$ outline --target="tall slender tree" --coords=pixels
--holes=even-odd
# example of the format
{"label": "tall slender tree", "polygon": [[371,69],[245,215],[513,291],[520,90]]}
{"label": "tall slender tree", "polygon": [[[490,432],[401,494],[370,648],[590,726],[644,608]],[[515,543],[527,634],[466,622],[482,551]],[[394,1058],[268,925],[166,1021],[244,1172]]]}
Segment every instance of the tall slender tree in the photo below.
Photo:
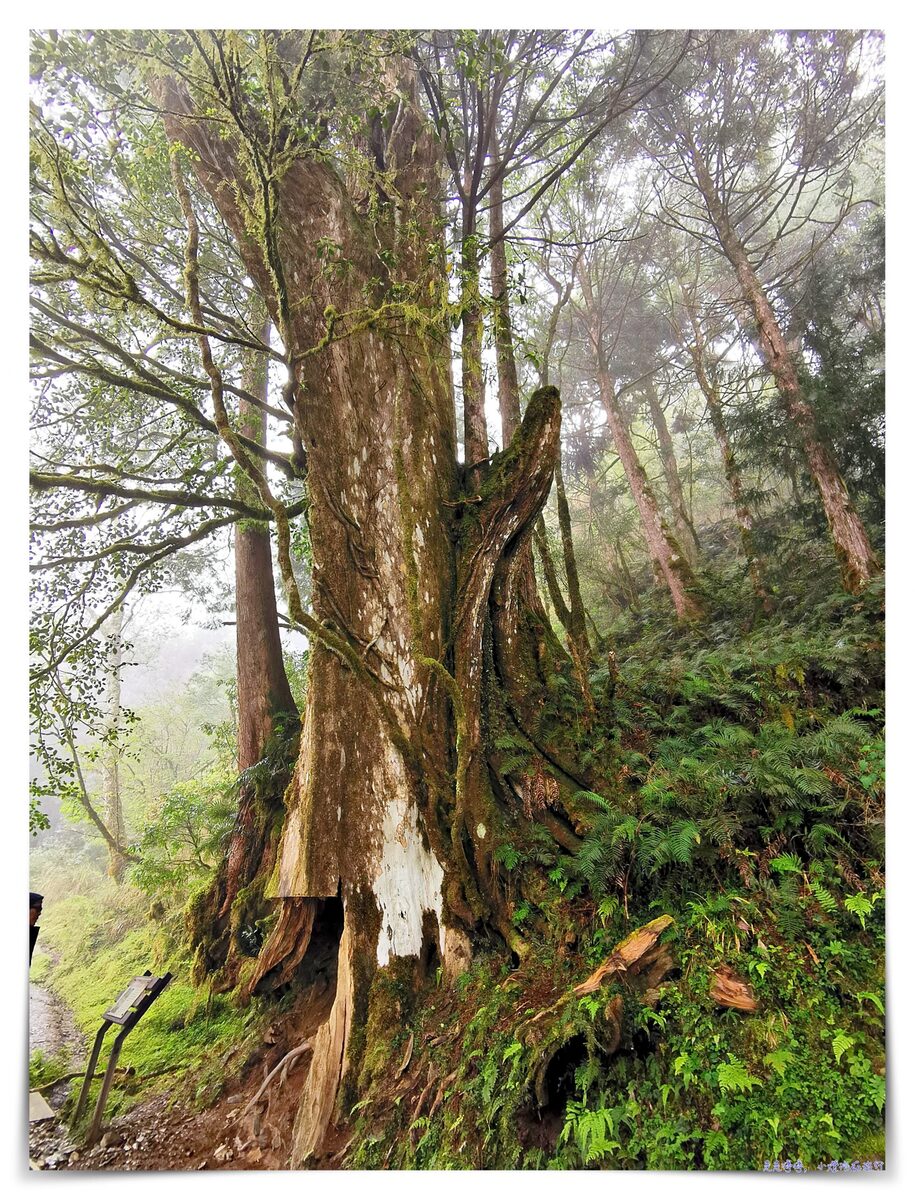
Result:
{"label": "tall slender tree", "polygon": [[785,415],[797,437],[820,497],[847,589],[858,591],[879,569],[870,541],[825,437],[804,394],[796,362],[777,312],[777,289],[811,259],[858,202],[849,168],[880,119],[881,89],[860,87],[878,46],[867,34],[844,31],[816,31],[803,34],[760,33],[749,39],[721,33],[701,37],[677,81],[667,81],[647,114],[647,143],[672,182],[664,203],[667,219],[722,253],[732,268],[763,359],[777,386]]}

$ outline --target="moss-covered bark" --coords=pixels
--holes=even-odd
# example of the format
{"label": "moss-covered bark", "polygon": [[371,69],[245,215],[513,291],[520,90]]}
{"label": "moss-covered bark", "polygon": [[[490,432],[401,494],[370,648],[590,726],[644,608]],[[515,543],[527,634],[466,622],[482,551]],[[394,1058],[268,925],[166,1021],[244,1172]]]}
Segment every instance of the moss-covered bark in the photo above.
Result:
{"label": "moss-covered bark", "polygon": [[486,694],[507,695],[517,720],[528,724],[550,636],[544,619],[531,625],[515,573],[551,484],[559,442],[560,402],[555,387],[536,391],[509,445],[479,472],[479,487],[461,499],[458,490],[445,265],[438,191],[438,149],[410,100],[412,78],[404,67],[396,116],[386,126],[384,185],[366,214],[348,180],[322,159],[296,157],[270,180],[264,209],[242,138],[220,138],[195,113],[193,96],[173,81],[158,85],[169,135],[195,151],[194,170],[237,240],[240,254],[280,332],[292,374],[286,396],[306,458],[313,587],[312,612],[304,613],[288,565],[288,529],[262,475],[254,483],[277,514],[280,554],[291,614],[313,638],[300,753],[285,798],[285,820],[266,896],[277,904],[275,925],[245,983],[246,990],[290,979],[298,963],[306,967],[319,906],[338,902],[342,908],[336,996],[329,1019],[318,1032],[295,1132],[292,1160],[297,1164],[318,1152],[327,1130],[373,1069],[368,1037],[377,972],[399,973],[407,961],[429,968],[439,957],[452,977],[468,961],[473,937],[495,932],[520,955],[526,949],[512,924],[495,852],[511,828],[532,818],[493,790]]}

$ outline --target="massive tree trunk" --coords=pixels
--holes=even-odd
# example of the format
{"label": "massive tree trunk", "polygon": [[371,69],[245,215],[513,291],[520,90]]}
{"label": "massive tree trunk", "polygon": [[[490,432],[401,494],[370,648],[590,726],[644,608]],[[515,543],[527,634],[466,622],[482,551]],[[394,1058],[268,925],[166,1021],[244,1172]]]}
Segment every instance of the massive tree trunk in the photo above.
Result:
{"label": "massive tree trunk", "polygon": [[696,566],[699,547],[698,539],[684,494],[673,442],[662,406],[654,382],[649,382],[647,389],[649,411],[658,440],[659,453],[669,496],[678,543],[692,567]]}
{"label": "massive tree trunk", "polygon": [[[196,175],[221,212],[278,328],[293,371],[289,399],[307,460],[313,571],[313,614],[301,609],[287,560],[284,570],[292,618],[306,625],[313,640],[300,754],[286,798],[286,816],[271,890],[282,911],[258,962],[258,975],[306,962],[309,940],[340,916],[336,998],[328,1021],[319,1031],[294,1134],[293,1165],[318,1152],[328,1126],[357,1085],[377,973],[419,968],[440,955],[451,972],[466,963],[473,929],[485,924],[518,942],[500,895],[494,853],[512,816],[490,793],[481,710],[494,656],[490,630],[513,597],[514,568],[548,492],[559,438],[559,394],[550,387],[534,395],[513,440],[459,508],[444,261],[438,195],[438,147],[417,116],[407,76],[387,129],[385,192],[370,215],[362,212],[331,165],[311,158],[294,158],[273,184],[269,223],[257,237],[250,213],[258,211],[239,147],[196,118],[192,98],[168,80],[156,87],[169,135],[194,150]],[[347,270],[328,270],[319,253],[330,241]],[[288,557],[288,532],[277,509],[281,566]],[[357,322],[337,314],[367,314]]]}
{"label": "massive tree trunk", "polygon": [[765,290],[738,233],[733,227],[716,189],[708,167],[690,136],[686,140],[698,184],[724,253],[733,267],[745,301],[753,315],[765,364],[774,379],[786,414],[797,433],[810,473],[819,492],[847,590],[857,592],[880,570],[863,523],[855,508],[831,450],[817,426],[814,412],[804,397],[795,363]]}

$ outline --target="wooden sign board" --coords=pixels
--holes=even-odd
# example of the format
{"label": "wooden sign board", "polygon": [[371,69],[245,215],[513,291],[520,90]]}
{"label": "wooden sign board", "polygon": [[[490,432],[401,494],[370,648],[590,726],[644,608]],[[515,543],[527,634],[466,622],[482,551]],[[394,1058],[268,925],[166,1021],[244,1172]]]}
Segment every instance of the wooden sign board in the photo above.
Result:
{"label": "wooden sign board", "polygon": [[134,977],[108,1010],[103,1015],[103,1019],[113,1024],[123,1025],[133,1015],[133,1011],[156,984],[160,983],[159,977],[149,975]]}

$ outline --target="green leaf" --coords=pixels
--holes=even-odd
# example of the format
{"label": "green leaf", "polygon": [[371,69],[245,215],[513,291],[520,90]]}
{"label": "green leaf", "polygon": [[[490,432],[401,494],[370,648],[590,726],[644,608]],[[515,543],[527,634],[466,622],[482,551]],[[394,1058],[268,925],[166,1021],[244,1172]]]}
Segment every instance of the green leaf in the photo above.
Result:
{"label": "green leaf", "polygon": [[782,873],[803,874],[803,869],[800,858],[795,854],[785,854],[772,859],[770,863],[770,869],[778,873]]}
{"label": "green leaf", "polygon": [[767,1054],[763,1060],[764,1064],[770,1066],[778,1075],[783,1079],[788,1065],[794,1060],[795,1055],[789,1050],[781,1048]]}
{"label": "green leaf", "polygon": [[873,909],[873,903],[866,895],[860,893],[854,896],[848,897],[844,900],[844,905],[847,910],[858,917],[861,923],[862,928],[865,928],[865,918],[870,915]]}
{"label": "green leaf", "polygon": [[882,1000],[877,994],[870,992],[861,992],[856,995],[856,999],[860,1001],[867,1000],[871,1001],[881,1014],[885,1014],[885,1008]]}

